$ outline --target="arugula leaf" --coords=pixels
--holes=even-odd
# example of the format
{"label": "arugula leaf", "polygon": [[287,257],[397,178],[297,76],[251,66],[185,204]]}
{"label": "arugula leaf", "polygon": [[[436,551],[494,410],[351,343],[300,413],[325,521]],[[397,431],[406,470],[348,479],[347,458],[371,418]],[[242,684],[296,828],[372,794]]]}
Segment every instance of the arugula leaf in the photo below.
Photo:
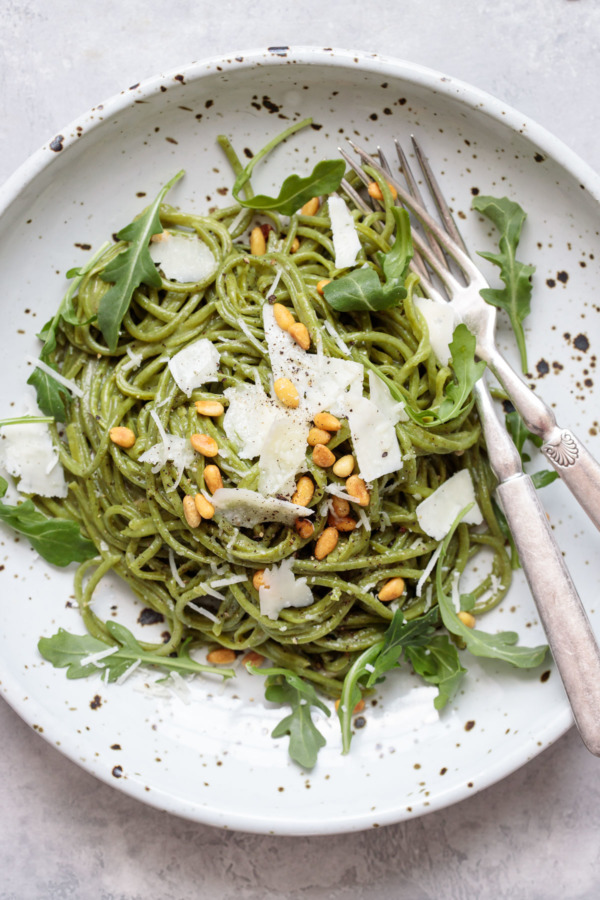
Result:
{"label": "arugula leaf", "polygon": [[548,648],[544,645],[532,648],[517,646],[518,633],[506,631],[490,634],[480,630],[470,628],[458,618],[452,598],[445,593],[443,587],[443,567],[448,546],[457,527],[469,507],[465,507],[457,517],[443,543],[436,567],[436,586],[438,605],[443,623],[449,632],[462,639],[466,647],[472,655],[503,660],[519,668],[532,668],[542,664]]}
{"label": "arugula leaf", "polygon": [[447,635],[434,635],[424,647],[407,647],[405,652],[415,671],[426,681],[438,687],[438,694],[434,701],[434,707],[438,710],[443,709],[455,696],[461,681],[467,670],[461,666],[456,646],[449,639]]}
{"label": "arugula leaf", "polygon": [[385,673],[399,667],[400,656],[410,647],[418,648],[426,646],[434,633],[438,618],[438,613],[435,608],[420,618],[405,622],[403,612],[396,610],[383,639],[370,647],[357,657],[344,679],[338,712],[342,735],[342,754],[349,752],[352,737],[351,722],[354,709],[362,697],[362,688],[368,689],[381,680]]}
{"label": "arugula leaf", "polygon": [[134,291],[141,283],[158,288],[163,283],[149,252],[149,243],[151,236],[163,231],[159,216],[160,204],[170,189],[184,174],[183,169],[166,183],[150,206],[136,219],[118,232],[117,237],[121,240],[129,242],[129,246],[112,259],[105,267],[100,276],[105,282],[113,282],[111,286],[101,299],[98,310],[98,325],[110,350],[114,351],[117,346],[120,326],[130,304]]}
{"label": "arugula leaf", "polygon": [[[19,533],[25,535],[35,550],[46,560],[55,565],[63,567],[73,562],[82,562],[97,556],[97,550],[93,542],[83,537],[76,522],[64,519],[46,517],[35,508],[32,500],[29,499],[16,506],[9,505],[0,501],[0,519]],[[8,484],[4,478],[0,477],[0,499],[5,496]]]}
{"label": "arugula leaf", "polygon": [[[88,324],[94,317],[87,322],[80,322],[73,307],[73,299],[81,281],[106,251],[110,245],[107,241],[83,267],[71,269],[67,272],[67,278],[74,280],[64,295],[54,316],[44,326],[37,336],[44,344],[40,353],[40,359],[58,373],[58,368],[52,361],[52,355],[56,348],[56,335],[61,320],[73,325]],[[67,406],[72,396],[67,388],[42,369],[36,367],[26,382],[35,388],[38,406],[42,411],[57,421],[66,422]]]}
{"label": "arugula leaf", "polygon": [[500,268],[500,277],[505,285],[504,289],[482,289],[481,295],[485,301],[496,307],[503,309],[508,313],[516,338],[520,354],[522,369],[524,373],[528,370],[524,332],[522,322],[529,315],[532,289],[531,279],[536,267],[516,261],[516,253],[523,224],[527,215],[518,204],[506,198],[496,198],[489,196],[476,196],[472,202],[472,207],[492,221],[500,232],[499,243],[499,253],[479,252],[480,256],[491,262]]}
{"label": "arugula leaf", "polygon": [[[237,172],[232,191],[233,197],[241,206],[260,211],[276,211],[289,217],[311,199],[324,194],[328,194],[338,189],[345,172],[344,160],[323,160],[317,163],[311,174],[303,178],[294,173],[284,180],[278,196],[258,195],[254,196],[252,191],[246,190],[248,195],[245,200],[239,197],[240,191],[247,186],[253,171],[258,162],[268,154],[277,146],[293,134],[311,124],[313,118],[308,118],[294,124],[274,138],[254,156],[242,170]],[[222,147],[228,144],[226,137],[222,135],[217,138]]]}
{"label": "arugula leaf", "polygon": [[247,664],[247,670],[253,673],[267,676],[265,687],[265,697],[268,701],[280,704],[289,704],[293,711],[281,721],[272,732],[272,738],[279,738],[289,734],[289,756],[306,770],[315,766],[319,749],[326,745],[326,740],[316,727],[312,719],[310,707],[315,705],[330,717],[330,710],[317,696],[313,686],[288,669],[276,667],[270,668],[259,668]]}
{"label": "arugula leaf", "polygon": [[396,237],[392,247],[387,254],[379,253],[379,260],[385,279],[383,284],[373,267],[360,268],[324,286],[324,297],[330,306],[338,311],[379,311],[397,306],[407,295],[405,284],[409,265],[413,252],[409,215],[406,210],[394,206],[391,211],[396,222]]}
{"label": "arugula leaf", "polygon": [[455,378],[447,385],[444,398],[438,409],[416,410],[411,407],[405,401],[405,409],[412,419],[424,427],[430,427],[447,422],[459,415],[469,398],[475,384],[482,376],[486,365],[485,361],[475,361],[476,339],[462,322],[454,330],[453,339],[449,346],[452,358],[451,365]]}
{"label": "arugula leaf", "polygon": [[332,193],[338,189],[345,172],[345,165],[343,160],[323,160],[316,164],[311,173],[305,177],[301,177],[296,174],[292,174],[285,179],[276,198],[261,194],[248,199],[241,199],[237,193],[235,185],[239,184],[238,191],[247,181],[238,177],[234,185],[233,196],[241,206],[260,211],[275,211],[287,216],[291,216],[307,202],[311,199],[318,196]]}
{"label": "arugula leaf", "polygon": [[[529,431],[525,425],[519,413],[514,410],[506,414],[506,422],[507,428],[516,446],[522,461],[524,464],[531,461],[531,457],[523,450],[525,442],[529,439],[536,447],[540,448],[543,442],[541,437]],[[557,472],[553,470],[541,470],[530,475],[535,488],[540,489],[550,484],[559,477]]]}
{"label": "arugula leaf", "polygon": [[118,649],[101,660],[104,670],[91,663],[82,664],[88,656],[107,649],[112,645],[89,635],[74,635],[61,628],[51,638],[41,638],[38,644],[39,653],[56,668],[67,668],[67,678],[72,679],[84,678],[108,670],[107,680],[114,683],[135,661],[140,660],[142,664],[185,674],[206,673],[218,674],[225,678],[234,677],[233,669],[224,669],[198,663],[190,657],[186,650],[176,657],[164,656],[143,649],[132,633],[127,628],[113,621],[107,621],[106,626]]}
{"label": "arugula leaf", "polygon": [[366,685],[368,689],[379,681],[384,673],[399,666],[399,660],[403,651],[409,647],[422,647],[427,645],[434,633],[438,623],[438,614],[437,609],[433,608],[426,614],[413,620],[405,621],[401,610],[396,610],[389,626],[385,633],[383,646],[373,665],[373,670],[369,675]]}

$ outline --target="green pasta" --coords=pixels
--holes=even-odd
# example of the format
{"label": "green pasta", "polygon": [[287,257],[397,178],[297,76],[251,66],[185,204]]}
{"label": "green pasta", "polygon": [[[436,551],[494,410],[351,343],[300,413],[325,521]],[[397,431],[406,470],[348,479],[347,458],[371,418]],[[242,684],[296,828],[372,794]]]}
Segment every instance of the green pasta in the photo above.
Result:
{"label": "green pasta", "polygon": [[[51,515],[74,520],[97,547],[99,556],[80,565],[75,579],[76,597],[88,633],[110,644],[110,634],[93,609],[93,591],[107,572],[115,571],[145,604],[165,616],[169,637],[164,643],[141,645],[162,658],[175,653],[184,642],[242,652],[253,650],[309,680],[329,696],[340,696],[344,676],[360,652],[380,641],[399,605],[408,621],[420,616],[436,601],[427,585],[419,597],[415,589],[439,543],[420,530],[415,507],[457,470],[470,471],[487,530],[460,524],[447,549],[445,583],[448,591],[453,578],[483,546],[494,553],[491,571],[473,592],[476,615],[500,602],[510,584],[511,570],[503,535],[490,498],[494,483],[473,401],[453,420],[434,427],[399,421],[396,431],[404,463],[400,471],[373,481],[366,513],[371,531],[362,526],[340,536],[336,549],[320,561],[314,557],[315,541],[327,525],[325,485],[345,481],[314,464],[307,445],[306,469],[316,485],[312,500],[314,535],[304,540],[295,528],[274,522],[241,529],[216,516],[191,529],[184,514],[183,498],[206,490],[204,471],[208,462],[219,465],[225,487],[257,489],[259,460],[242,459],[223,429],[223,418],[202,417],[196,411],[193,401],[218,399],[227,407],[224,390],[257,380],[270,392],[271,370],[261,312],[266,299],[286,305],[306,327],[326,356],[351,359],[386,376],[413,409],[426,410],[439,404],[452,372],[436,363],[424,321],[413,304],[419,286],[414,275],[407,278],[407,296],[397,307],[379,312],[334,312],[316,286],[337,275],[327,202],[313,215],[294,214],[284,221],[272,215],[265,255],[253,257],[245,236],[254,213],[237,205],[201,217],[162,205],[159,218],[164,230],[193,232],[209,247],[218,263],[216,272],[201,283],[183,284],[161,279],[160,287],[139,286],[134,292],[115,351],[108,349],[94,317],[109,286],[100,276],[106,266],[127,244],[112,245],[83,276],[73,303],[78,324],[60,321],[52,362],[83,391],[83,398],[71,400],[64,430],[51,427],[70,486],[67,500],[36,499],[41,509]],[[283,609],[275,621],[261,614],[253,573],[292,557],[294,574],[306,577],[315,599],[311,607]],[[197,454],[193,465],[180,475],[172,462],[155,472],[138,458],[160,439],[156,416],[167,433],[187,439],[198,431],[215,438],[220,454],[212,460]],[[207,338],[220,353],[219,381],[194,390],[190,399],[177,386],[166,363],[175,353],[200,338]],[[356,266],[367,264],[379,271],[379,253],[390,251],[395,219],[388,208],[370,213],[353,212],[362,247]],[[392,605],[381,602],[376,594],[388,578],[404,578],[407,590]],[[327,445],[337,457],[354,452],[349,430],[345,422]],[[137,435],[135,445],[127,450],[110,441],[109,431],[116,426],[128,427]],[[219,580],[238,575],[246,578],[221,589],[223,600],[206,591],[217,572]]]}

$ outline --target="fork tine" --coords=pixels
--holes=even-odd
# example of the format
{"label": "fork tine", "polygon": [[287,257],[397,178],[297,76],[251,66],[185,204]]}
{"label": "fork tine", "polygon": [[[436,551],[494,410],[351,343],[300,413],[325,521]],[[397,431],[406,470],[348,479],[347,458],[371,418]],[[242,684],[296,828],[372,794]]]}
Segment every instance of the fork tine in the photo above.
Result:
{"label": "fork tine", "polygon": [[[426,205],[405,153],[399,142],[395,139],[395,144],[398,157],[402,171],[407,181],[410,192],[423,208],[426,209]],[[440,262],[447,266],[447,261],[439,245],[431,232],[427,230],[427,237],[431,247]]]}
{"label": "fork tine", "polygon": [[411,134],[411,139],[417,160],[427,182],[428,186],[447,231],[453,239],[461,248],[464,252],[468,254],[466,245],[460,233],[447,203],[427,158],[415,137]]}
{"label": "fork tine", "polygon": [[[369,154],[356,145],[353,141],[347,140],[360,157],[362,161],[387,178],[397,191],[402,201],[422,223],[429,230],[433,233],[439,243],[457,262],[470,281],[477,283],[481,283],[481,274],[465,251],[450,238],[448,234],[416,200],[396,178],[388,175],[380,164]],[[438,275],[439,263],[436,268],[432,265]],[[426,254],[431,258],[432,254],[429,250]],[[349,160],[348,156],[343,154],[345,159]]]}

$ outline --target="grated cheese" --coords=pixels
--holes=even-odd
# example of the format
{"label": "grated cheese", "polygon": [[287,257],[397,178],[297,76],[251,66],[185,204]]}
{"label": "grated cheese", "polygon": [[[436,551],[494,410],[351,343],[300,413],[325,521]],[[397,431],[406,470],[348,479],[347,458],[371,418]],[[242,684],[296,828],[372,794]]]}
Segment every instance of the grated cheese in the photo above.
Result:
{"label": "grated cheese", "polygon": [[432,555],[416,586],[416,596],[420,598],[423,586],[436,564],[441,552],[442,545],[440,543]]}
{"label": "grated cheese", "polygon": [[84,393],[74,381],[65,377],[50,366],[40,359],[26,354],[26,360],[31,363],[34,367],[38,368],[44,372],[56,381],[65,387],[75,396],[79,398],[83,397]]}
{"label": "grated cheese", "polygon": [[137,659],[117,678],[115,684],[120,685],[126,681],[130,676],[141,664],[141,659]]}
{"label": "grated cheese", "polygon": [[388,418],[392,425],[402,422],[408,421],[409,417],[405,410],[404,404],[394,399],[388,387],[383,380],[376,375],[372,370],[369,370],[368,376],[369,380],[369,385],[370,399],[384,416]]}
{"label": "grated cheese", "polygon": [[188,601],[187,606],[193,610],[204,616],[210,620],[215,623],[219,623],[219,618],[211,612],[205,608],[196,604],[192,601]]}
{"label": "grated cheese", "polygon": [[170,570],[176,583],[181,587],[185,587],[185,583],[181,578],[178,571],[176,566],[173,548],[169,547],[168,553]]}

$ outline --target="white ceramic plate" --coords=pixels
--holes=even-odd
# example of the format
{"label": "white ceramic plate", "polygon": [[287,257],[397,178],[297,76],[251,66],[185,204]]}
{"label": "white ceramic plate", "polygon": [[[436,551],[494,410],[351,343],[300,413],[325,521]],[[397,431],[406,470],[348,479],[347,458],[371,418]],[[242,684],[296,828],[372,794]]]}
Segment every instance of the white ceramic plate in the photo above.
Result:
{"label": "white ceramic plate", "polygon": [[[198,213],[223,202],[233,179],[215,139],[223,131],[231,136],[241,154],[247,146],[255,151],[293,120],[310,115],[316,124],[280,148],[255,180],[267,192],[292,170],[309,171],[309,161],[336,155],[337,145],[349,135],[370,148],[417,132],[462,223],[465,237],[474,249],[492,246],[488,228],[469,210],[473,193],[508,194],[530,213],[519,255],[537,266],[533,310],[527,326],[532,386],[555,405],[560,422],[575,428],[598,456],[595,346],[598,339],[598,178],[555,138],[492,98],[472,88],[415,65],[340,51],[273,48],[197,64],[133,87],[82,117],[31,158],[6,185],[0,198],[0,268],[3,286],[0,414],[5,415],[20,401],[27,372],[25,354],[39,352],[34,333],[56,308],[65,286],[64,273],[131,218],[171,175],[183,167],[188,173],[170,194],[170,201]],[[120,687],[95,680],[71,681],[37,656],[36,641],[61,626],[81,633],[78,611],[69,607],[73,576],[40,563],[24,543],[3,530],[0,579],[0,672],[3,695],[31,726],[81,766],[113,786],[155,806],[209,824],[251,831],[302,834],[356,830],[409,818],[463,799],[510,773],[562,734],[572,722],[558,676],[549,664],[533,672],[521,672],[490,661],[473,662],[454,706],[438,717],[431,704],[435,691],[405,673],[389,679],[376,705],[368,707],[349,756],[342,758],[336,718],[320,722],[328,742],[313,772],[304,772],[287,759],[287,739],[272,741],[270,732],[282,714],[262,701],[262,680],[239,679],[226,685],[198,680],[191,685],[192,701],[147,699],[138,689],[145,676],[137,674]],[[595,624],[600,572],[594,561],[597,535],[561,483],[544,490],[543,499],[581,595]],[[486,618],[486,629],[514,628],[530,646],[543,640],[529,593],[519,576],[503,608]],[[102,602],[118,606],[119,616],[132,622],[139,612],[117,584]],[[501,330],[501,345],[513,347],[509,330]]]}

